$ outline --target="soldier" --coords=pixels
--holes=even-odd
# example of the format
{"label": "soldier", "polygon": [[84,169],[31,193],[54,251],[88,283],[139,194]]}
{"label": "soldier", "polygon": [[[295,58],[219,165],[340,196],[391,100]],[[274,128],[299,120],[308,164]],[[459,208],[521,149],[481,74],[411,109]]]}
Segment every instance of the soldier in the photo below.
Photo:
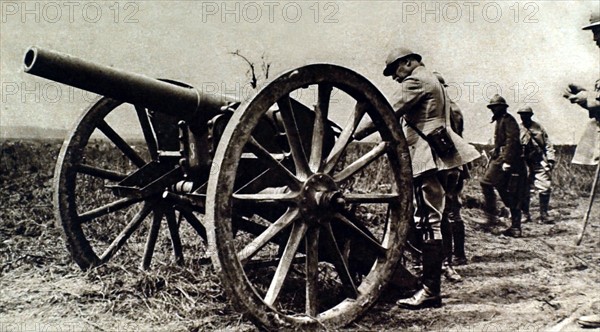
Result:
{"label": "soldier", "polygon": [[[585,89],[574,84],[570,84],[564,93],[564,97],[588,110],[591,119],[577,147],[575,155],[572,162],[574,163],[590,165],[597,165],[600,158],[600,152],[598,146],[600,143],[600,78],[595,85],[595,92],[589,92]],[[592,30],[593,34],[593,39],[600,48],[600,12],[596,12],[591,15],[590,24],[581,28],[584,30]],[[583,316],[578,319],[578,324],[584,327],[592,328],[596,328],[600,327],[600,314],[593,314],[591,315]]]}
{"label": "soldier", "polygon": [[[442,306],[441,298],[440,283],[443,254],[440,224],[445,203],[445,193],[439,178],[439,172],[456,168],[479,157],[479,153],[451,130],[444,131],[449,125],[449,102],[444,89],[434,74],[426,69],[421,61],[421,56],[405,48],[398,48],[391,51],[387,58],[383,76],[391,76],[400,86],[393,98],[393,107],[397,117],[402,117],[403,127],[409,147],[413,171],[416,204],[415,215],[415,224],[422,237],[422,287],[413,297],[399,300],[397,304],[401,307],[411,309]],[[445,134],[445,138],[435,141]],[[441,144],[433,145],[434,141]]]}
{"label": "soldier", "polygon": [[496,122],[494,137],[494,147],[488,167],[481,182],[485,203],[485,211],[489,224],[497,224],[496,198],[494,188],[498,191],[503,202],[510,209],[511,219],[511,226],[504,231],[502,235],[513,237],[522,237],[520,203],[519,202],[523,195],[526,172],[526,167],[521,155],[522,150],[519,135],[520,131],[517,121],[507,111],[508,105],[502,96],[495,94],[487,106],[493,113],[492,122]]}
{"label": "soldier", "polygon": [[517,113],[521,116],[520,133],[521,144],[524,150],[523,152],[528,169],[529,179],[528,178],[529,189],[526,193],[521,208],[526,222],[531,222],[531,217],[529,209],[531,192],[535,191],[539,193],[540,214],[540,223],[553,223],[548,214],[549,205],[551,190],[551,172],[555,164],[555,150],[545,130],[539,123],[532,120],[533,110],[528,106],[521,108]]}
{"label": "soldier", "polygon": [[[453,265],[462,265],[466,264],[466,257],[464,248],[465,234],[464,223],[461,217],[460,212],[461,205],[460,200],[460,193],[464,186],[464,182],[468,177],[467,164],[455,169],[446,171],[441,180],[446,193],[446,202],[442,220],[441,229],[444,248],[444,257],[443,272],[446,279],[455,282],[461,281],[462,277],[453,269]],[[450,98],[450,123],[451,129],[461,137],[464,127],[464,122],[462,112],[456,103]],[[434,72],[439,81],[444,87],[448,86],[440,73]]]}
{"label": "soldier", "polygon": [[584,88],[570,83],[563,96],[571,101],[571,103],[575,103],[588,110],[588,115],[590,119],[578,144],[573,159],[571,163],[585,165],[597,165],[600,158],[600,152],[597,147],[600,142],[600,98],[600,78],[595,83],[595,92],[590,92]]}

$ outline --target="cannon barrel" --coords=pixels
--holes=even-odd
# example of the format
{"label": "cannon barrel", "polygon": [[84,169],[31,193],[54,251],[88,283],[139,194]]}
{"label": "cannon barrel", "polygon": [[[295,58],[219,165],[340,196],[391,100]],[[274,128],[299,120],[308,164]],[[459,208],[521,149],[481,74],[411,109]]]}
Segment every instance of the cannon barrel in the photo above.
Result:
{"label": "cannon barrel", "polygon": [[187,119],[200,119],[200,121],[207,121],[220,112],[222,106],[235,101],[225,96],[205,93],[191,87],[170,83],[138,74],[126,72],[80,59],[72,56],[54,51],[31,47],[26,52],[24,58],[24,72],[31,74],[135,105],[139,105],[155,111],[162,112]]}

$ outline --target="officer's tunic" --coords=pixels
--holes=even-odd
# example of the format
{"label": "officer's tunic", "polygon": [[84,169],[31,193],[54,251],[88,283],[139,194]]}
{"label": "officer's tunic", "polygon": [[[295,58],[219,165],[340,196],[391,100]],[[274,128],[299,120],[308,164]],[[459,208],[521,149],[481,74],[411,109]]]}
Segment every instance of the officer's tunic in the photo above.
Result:
{"label": "officer's tunic", "polygon": [[[422,66],[419,66],[407,77],[402,81],[392,100],[394,109],[397,114],[406,114],[402,121],[405,134],[410,151],[413,175],[415,179],[416,199],[415,221],[418,226],[426,227],[429,235],[423,230],[424,237],[431,239],[441,239],[440,224],[445,203],[445,192],[437,176],[437,171],[451,169],[465,164],[479,157],[478,151],[450,129],[450,106],[449,99],[443,87],[435,75]],[[454,156],[442,159],[435,154],[427,141],[407,124],[407,122],[416,127],[425,135],[441,126],[445,126],[458,151]]]}
{"label": "officer's tunic", "polygon": [[577,146],[575,154],[571,163],[586,165],[597,165],[600,160],[600,86],[598,83],[595,90],[596,94],[588,98],[587,102],[584,106],[589,112],[590,121],[587,125],[581,138]]}
{"label": "officer's tunic", "polygon": [[551,171],[549,163],[555,161],[555,150],[544,128],[538,123],[532,120],[530,127],[526,128],[522,122],[520,125],[520,137],[521,143],[525,148],[525,158],[529,172],[529,182],[533,187],[529,189],[535,189],[540,193],[549,193],[551,190]]}
{"label": "officer's tunic", "polygon": [[[520,132],[518,124],[512,115],[505,113],[495,119],[496,123],[494,137],[494,147],[488,168],[481,182],[498,188],[506,185],[511,173],[509,172],[524,173],[526,169],[521,155]],[[502,166],[503,163],[509,164],[511,168],[510,172],[503,171]]]}

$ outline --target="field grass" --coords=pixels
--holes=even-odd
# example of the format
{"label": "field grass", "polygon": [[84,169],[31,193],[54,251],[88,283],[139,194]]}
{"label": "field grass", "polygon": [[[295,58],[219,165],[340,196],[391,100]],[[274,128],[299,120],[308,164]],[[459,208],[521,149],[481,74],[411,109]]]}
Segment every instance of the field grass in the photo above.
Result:
{"label": "field grass", "polygon": [[[61,231],[55,224],[52,203],[52,184],[53,170],[61,143],[57,141],[1,141],[0,148],[0,286],[5,294],[0,302],[0,315],[14,319],[35,319],[30,316],[20,316],[20,312],[32,306],[46,308],[42,318],[55,317],[57,322],[72,321],[78,329],[99,330],[146,330],[150,329],[171,330],[206,330],[221,329],[252,330],[256,329],[242,315],[234,310],[225,297],[211,265],[205,263],[207,258],[205,246],[199,238],[189,235],[187,249],[195,251],[195,259],[191,259],[183,266],[177,266],[170,255],[168,242],[163,243],[163,254],[157,257],[151,271],[138,270],[139,256],[121,255],[117,261],[82,273],[72,261],[60,239]],[[574,151],[574,146],[557,146],[558,158],[554,174],[554,197],[551,206],[572,209],[574,200],[589,193],[594,168],[569,164]],[[391,174],[383,162],[375,163],[351,184],[360,191],[369,192],[379,188]],[[388,325],[380,319],[391,319],[388,313],[375,310],[374,316],[353,327],[357,329],[370,328],[423,326],[416,316],[408,315],[405,320]],[[485,168],[485,163],[481,159],[473,164],[472,178],[464,193],[465,200],[477,201],[481,199],[477,183]],[[477,254],[474,263],[497,259],[499,255],[515,255],[505,250],[487,248]],[[490,291],[486,295],[502,301],[504,291],[511,295],[511,286],[503,284],[500,288],[473,288]],[[472,278],[496,277],[475,264],[465,273]],[[369,150],[369,145],[355,145],[346,157],[351,160]],[[546,258],[531,255],[540,250],[531,245],[521,249],[529,259],[546,262]],[[523,267],[523,271],[498,270],[498,273],[530,273],[546,267]],[[466,215],[477,215],[476,209],[466,211]],[[365,214],[376,214],[380,211],[358,211]],[[469,244],[468,250],[475,251],[475,245]],[[540,288],[538,296],[544,296],[544,289]],[[28,291],[19,293],[24,286]],[[477,146],[481,150],[489,147]]]}

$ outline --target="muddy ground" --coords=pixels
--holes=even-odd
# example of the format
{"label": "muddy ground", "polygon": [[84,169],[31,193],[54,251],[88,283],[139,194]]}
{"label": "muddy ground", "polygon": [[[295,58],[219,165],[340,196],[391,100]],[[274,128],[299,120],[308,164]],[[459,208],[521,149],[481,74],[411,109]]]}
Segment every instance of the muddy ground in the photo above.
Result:
{"label": "muddy ground", "polygon": [[[139,271],[135,265],[109,265],[83,273],[71,260],[54,222],[51,203],[52,168],[59,143],[44,143],[40,149],[49,151],[47,159],[23,165],[28,153],[17,149],[32,148],[22,144],[7,151],[3,142],[1,179],[0,226],[0,331],[95,331],[256,330],[251,323],[229,305],[210,266],[197,260],[180,267],[168,262],[158,264],[149,272]],[[574,244],[588,200],[584,195],[574,195],[559,189],[551,202],[555,225],[523,224],[524,238],[514,239],[498,235],[505,225],[490,226],[483,224],[476,173],[465,189],[466,207],[462,210],[466,225],[468,265],[457,267],[464,280],[460,283],[443,282],[443,308],[410,311],[397,308],[394,303],[403,291],[392,288],[363,318],[348,326],[349,330],[468,331],[510,331],[569,330],[578,329],[572,320],[580,315],[600,311],[600,201],[594,208],[583,243],[578,247]],[[562,174],[566,179],[578,174]],[[537,208],[534,202],[533,213],[537,217]]]}

